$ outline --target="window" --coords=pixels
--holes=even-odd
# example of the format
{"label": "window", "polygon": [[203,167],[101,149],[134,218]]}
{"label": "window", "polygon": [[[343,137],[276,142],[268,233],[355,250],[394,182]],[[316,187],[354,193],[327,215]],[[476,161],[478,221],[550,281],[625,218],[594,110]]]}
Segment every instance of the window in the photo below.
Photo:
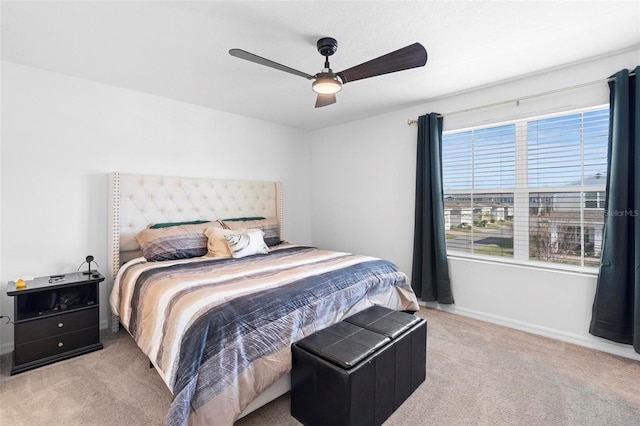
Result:
{"label": "window", "polygon": [[593,209],[604,208],[605,194],[604,190],[601,192],[589,192],[585,193],[585,209]]}
{"label": "window", "polygon": [[598,266],[601,249],[607,163],[608,107],[560,115],[445,133],[442,146],[445,220],[447,247],[450,253],[462,253],[509,258],[519,261],[588,266]]}

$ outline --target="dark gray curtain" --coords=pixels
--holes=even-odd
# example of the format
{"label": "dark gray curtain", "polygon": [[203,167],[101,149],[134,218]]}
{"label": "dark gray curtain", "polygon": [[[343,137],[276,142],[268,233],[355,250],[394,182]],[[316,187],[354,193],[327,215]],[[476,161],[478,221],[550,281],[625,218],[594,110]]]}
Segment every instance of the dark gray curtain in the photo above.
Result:
{"label": "dark gray curtain", "polygon": [[418,117],[418,124],[415,213],[414,248],[412,274],[412,287],[418,297],[425,301],[436,301],[443,304],[453,304],[454,300],[450,284],[444,227],[444,213],[441,159],[442,139],[442,127],[443,119],[434,113]]}
{"label": "dark gray curtain", "polygon": [[634,76],[629,77],[629,70],[623,70],[614,75],[614,80],[610,82],[610,115],[605,214],[602,253],[590,329],[591,334],[624,344],[632,344],[636,352],[640,353],[640,112],[637,107],[640,94],[636,81],[640,67],[636,67]]}

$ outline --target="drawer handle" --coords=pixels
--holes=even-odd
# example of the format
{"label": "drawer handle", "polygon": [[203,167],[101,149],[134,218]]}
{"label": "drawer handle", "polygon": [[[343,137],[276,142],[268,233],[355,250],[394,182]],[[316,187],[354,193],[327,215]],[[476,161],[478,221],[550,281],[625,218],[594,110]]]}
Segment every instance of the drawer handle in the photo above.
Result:
{"label": "drawer handle", "polygon": [[59,342],[58,345],[58,347],[63,347],[64,345],[64,343],[63,342]]}
{"label": "drawer handle", "polygon": [[58,328],[61,328],[65,325],[61,322],[59,323],[58,324]]}

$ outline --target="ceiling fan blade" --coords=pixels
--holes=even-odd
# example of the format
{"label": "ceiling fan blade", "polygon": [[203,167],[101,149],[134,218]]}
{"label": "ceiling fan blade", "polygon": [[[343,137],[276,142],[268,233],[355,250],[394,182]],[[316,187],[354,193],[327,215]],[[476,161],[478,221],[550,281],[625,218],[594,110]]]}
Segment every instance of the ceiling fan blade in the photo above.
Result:
{"label": "ceiling fan blade", "polygon": [[262,65],[303,77],[312,81],[315,77],[306,73],[302,72],[270,60],[240,49],[230,49],[229,54],[235,57],[253,62]]}
{"label": "ceiling fan blade", "polygon": [[349,82],[404,70],[424,66],[427,61],[427,51],[419,42],[408,46],[361,64],[337,73],[342,80],[343,84]]}
{"label": "ceiling fan blade", "polygon": [[315,107],[316,108],[327,106],[336,103],[336,95],[334,94],[318,94],[316,102]]}

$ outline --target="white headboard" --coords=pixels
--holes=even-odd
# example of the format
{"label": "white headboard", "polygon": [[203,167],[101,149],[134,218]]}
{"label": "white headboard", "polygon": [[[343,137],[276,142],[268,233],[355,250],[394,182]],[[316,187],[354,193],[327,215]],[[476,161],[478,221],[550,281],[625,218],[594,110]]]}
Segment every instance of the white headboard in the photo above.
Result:
{"label": "white headboard", "polygon": [[113,172],[109,174],[109,255],[108,280],[112,281],[121,264],[122,254],[131,252],[139,253],[140,248],[135,238],[136,233],[153,223],[222,219],[234,217],[278,217],[280,222],[280,234],[283,239],[283,219],[282,184],[278,182],[243,181],[200,178],[128,174]]}

